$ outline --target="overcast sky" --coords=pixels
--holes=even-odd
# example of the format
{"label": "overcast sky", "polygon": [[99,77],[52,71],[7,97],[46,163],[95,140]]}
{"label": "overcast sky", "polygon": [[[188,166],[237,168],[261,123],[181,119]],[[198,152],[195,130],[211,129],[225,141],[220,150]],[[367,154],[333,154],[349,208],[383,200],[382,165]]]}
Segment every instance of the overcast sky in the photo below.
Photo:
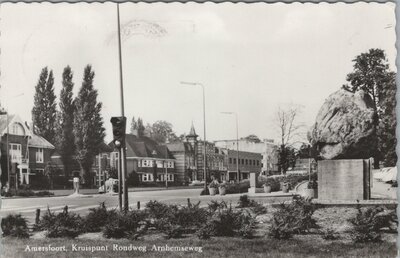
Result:
{"label": "overcast sky", "polygon": [[[220,114],[221,110],[237,112],[239,117],[239,137],[255,134],[262,138],[276,138],[273,121],[277,107],[292,103],[304,106],[301,122],[311,126],[324,99],[343,85],[347,74],[352,71],[352,60],[355,56],[372,48],[380,48],[386,51],[392,70],[395,70],[395,4],[360,3],[352,4],[299,4],[235,4],[227,3],[221,4],[173,3],[137,4],[127,3],[121,5],[121,24],[125,26],[122,46],[126,113],[129,123],[133,115],[142,117],[145,122],[153,123],[157,120],[165,120],[171,123],[177,134],[188,133],[192,120],[199,134],[203,136],[201,87],[181,86],[180,81],[200,82],[205,85],[207,136],[209,140],[236,138],[234,117]],[[48,4],[6,4],[1,4],[1,77],[0,102],[26,121],[31,121],[34,91],[41,69],[46,65],[55,72],[55,90],[58,97],[61,87],[61,77],[64,66],[70,65],[74,73],[75,94],[81,86],[83,70],[87,64],[91,64],[96,74],[93,84],[99,93],[98,100],[103,103],[103,116],[107,131],[107,140],[111,139],[110,117],[120,115],[118,64],[116,4]],[[149,31],[161,32],[157,35],[150,35]]]}

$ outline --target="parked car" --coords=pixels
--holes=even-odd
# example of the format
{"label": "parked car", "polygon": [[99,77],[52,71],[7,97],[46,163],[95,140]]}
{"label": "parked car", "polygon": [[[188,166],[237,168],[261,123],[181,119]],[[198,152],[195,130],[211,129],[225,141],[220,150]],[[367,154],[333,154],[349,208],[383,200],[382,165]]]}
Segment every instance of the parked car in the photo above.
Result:
{"label": "parked car", "polygon": [[200,186],[204,185],[204,181],[194,180],[188,185],[191,186]]}

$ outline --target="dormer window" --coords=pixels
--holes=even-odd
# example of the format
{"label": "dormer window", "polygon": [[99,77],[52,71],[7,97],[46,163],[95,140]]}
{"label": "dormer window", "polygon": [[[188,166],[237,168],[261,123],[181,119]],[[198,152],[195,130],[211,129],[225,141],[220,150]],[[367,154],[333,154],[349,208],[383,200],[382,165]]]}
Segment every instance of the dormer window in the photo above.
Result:
{"label": "dormer window", "polygon": [[23,136],[25,135],[25,131],[21,124],[17,123],[13,123],[11,127],[10,134],[15,135],[19,135]]}

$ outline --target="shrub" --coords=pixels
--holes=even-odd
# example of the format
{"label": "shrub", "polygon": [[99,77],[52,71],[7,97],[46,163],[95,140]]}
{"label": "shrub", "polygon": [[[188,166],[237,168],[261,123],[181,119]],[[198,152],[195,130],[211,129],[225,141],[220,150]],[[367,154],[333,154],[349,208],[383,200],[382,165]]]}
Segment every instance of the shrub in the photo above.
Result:
{"label": "shrub", "polygon": [[103,228],[103,235],[107,238],[122,238],[137,239],[140,235],[144,233],[147,228],[145,223],[144,227],[142,222],[143,222],[146,216],[145,212],[137,211],[129,211],[125,213],[123,212],[114,212],[109,216],[105,225]]}
{"label": "shrub", "polygon": [[84,219],[84,230],[87,232],[100,232],[102,229],[106,224],[109,218],[110,217],[114,215],[115,211],[115,210],[108,211],[106,207],[104,202],[103,202],[96,208],[91,208],[89,213],[88,214]]}
{"label": "shrub", "polygon": [[200,233],[205,234],[209,234],[215,236],[227,236],[229,237],[238,235],[245,236],[251,236],[252,232],[255,221],[251,214],[244,210],[242,211],[234,211],[230,205],[228,208],[220,209],[216,210],[216,212],[210,216],[205,226]]}
{"label": "shrub", "polygon": [[219,184],[217,182],[213,181],[209,184],[208,188],[218,188]]}
{"label": "shrub", "polygon": [[198,230],[197,233],[198,238],[204,240],[210,239],[213,234],[213,228],[209,225],[211,224],[206,224]]}
{"label": "shrub", "polygon": [[325,240],[335,240],[339,238],[339,237],[335,231],[332,229],[330,228],[326,230],[322,232],[322,233],[321,237]]}
{"label": "shrub", "polygon": [[29,236],[27,224],[27,220],[19,214],[17,215],[10,214],[3,218],[1,222],[1,228],[3,232],[3,236],[10,236],[20,238],[28,238]]}
{"label": "shrub", "polygon": [[165,217],[166,214],[170,211],[170,207],[166,204],[156,201],[149,201],[146,205],[145,207],[151,218],[158,219]]}
{"label": "shrub", "polygon": [[53,238],[60,237],[76,238],[79,234],[83,232],[83,220],[78,214],[68,212],[67,205],[63,212],[56,215],[49,210],[46,218],[46,222],[42,223],[43,217],[41,221],[41,228],[47,230],[47,237]]}
{"label": "shrub", "polygon": [[266,207],[265,207],[261,204],[253,200],[250,200],[247,195],[241,195],[238,204],[237,208],[243,208],[250,207],[256,214],[260,214],[268,212],[267,211]]}
{"label": "shrub", "polygon": [[382,241],[381,234],[380,230],[385,227],[392,229],[392,224],[397,225],[397,217],[395,212],[391,211],[387,212],[383,207],[370,207],[363,210],[360,205],[357,205],[357,213],[355,217],[348,220],[353,226],[353,231],[351,232],[351,236],[354,242],[358,242],[362,243],[369,242],[378,242]]}
{"label": "shrub", "polygon": [[243,193],[247,193],[250,186],[250,184],[249,180],[244,180],[238,183],[227,184],[226,189],[226,194]]}
{"label": "shrub", "polygon": [[42,190],[44,191],[39,191],[34,193],[36,197],[37,196],[52,196],[55,194],[52,192],[50,192],[46,190]]}
{"label": "shrub", "polygon": [[280,204],[277,211],[273,215],[272,223],[270,229],[269,235],[274,238],[281,239],[286,239],[290,238],[294,234],[299,234],[304,233],[308,231],[313,228],[319,228],[312,216],[316,209],[316,205],[310,202],[312,201],[302,197],[294,196],[292,202],[289,204]]}
{"label": "shrub", "polygon": [[208,204],[208,208],[210,212],[210,213],[214,213],[216,210],[221,209],[226,209],[228,206],[226,202],[224,201],[219,201],[221,202],[214,200],[213,200]]}

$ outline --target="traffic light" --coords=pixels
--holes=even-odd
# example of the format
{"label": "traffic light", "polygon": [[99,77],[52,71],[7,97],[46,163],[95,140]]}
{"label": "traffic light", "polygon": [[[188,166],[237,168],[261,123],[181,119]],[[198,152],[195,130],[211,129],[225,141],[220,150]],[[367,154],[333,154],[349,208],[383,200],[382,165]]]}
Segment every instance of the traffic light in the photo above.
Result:
{"label": "traffic light", "polygon": [[113,142],[116,148],[121,148],[125,145],[125,141],[126,121],[126,117],[112,117],[111,119],[113,134]]}

